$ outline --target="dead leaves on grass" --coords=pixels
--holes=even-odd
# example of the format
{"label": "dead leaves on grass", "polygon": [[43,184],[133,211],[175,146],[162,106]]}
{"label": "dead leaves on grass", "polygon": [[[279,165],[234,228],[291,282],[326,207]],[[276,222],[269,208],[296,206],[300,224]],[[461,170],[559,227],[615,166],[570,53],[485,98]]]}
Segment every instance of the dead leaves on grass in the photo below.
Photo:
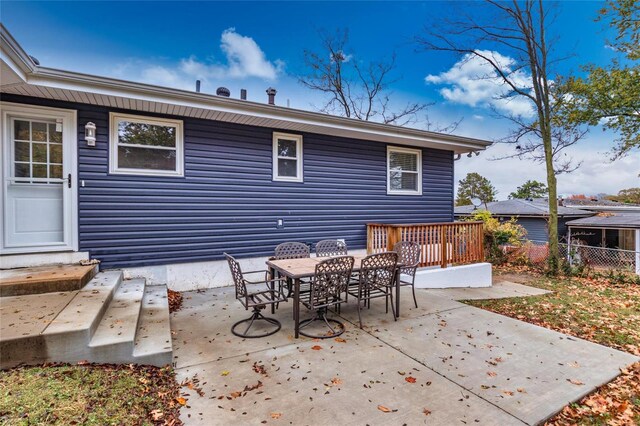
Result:
{"label": "dead leaves on grass", "polygon": [[578,402],[567,406],[557,415],[545,424],[551,426],[566,426],[578,424],[588,424],[629,425],[634,425],[640,416],[640,405],[632,403],[640,397],[640,361],[625,369],[621,370],[621,375],[610,383],[602,386],[595,391]]}

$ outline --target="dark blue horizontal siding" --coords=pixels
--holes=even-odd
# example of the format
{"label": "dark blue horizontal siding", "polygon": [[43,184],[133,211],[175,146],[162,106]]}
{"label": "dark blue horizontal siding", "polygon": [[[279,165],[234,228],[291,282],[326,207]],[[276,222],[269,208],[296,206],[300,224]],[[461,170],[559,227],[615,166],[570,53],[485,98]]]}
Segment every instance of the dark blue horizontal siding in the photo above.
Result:
{"label": "dark blue horizontal siding", "polygon": [[[85,180],[85,187],[79,188],[79,227],[80,249],[88,251],[106,267],[126,267],[220,259],[224,251],[243,257],[269,255],[278,243],[291,240],[311,243],[326,238],[345,238],[350,248],[366,248],[366,222],[414,223],[453,221],[453,154],[449,151],[423,149],[423,196],[386,195],[386,144],[303,133],[304,183],[272,182],[272,132],[279,130],[180,117],[184,122],[185,150],[185,177],[152,177],[129,175],[108,175],[108,112],[118,110],[94,106],[3,95],[4,100],[76,109],[78,113],[79,157],[79,180]],[[91,149],[84,144],[84,124],[92,120],[97,126],[97,146]],[[277,218],[285,219],[285,229],[276,229]]]}

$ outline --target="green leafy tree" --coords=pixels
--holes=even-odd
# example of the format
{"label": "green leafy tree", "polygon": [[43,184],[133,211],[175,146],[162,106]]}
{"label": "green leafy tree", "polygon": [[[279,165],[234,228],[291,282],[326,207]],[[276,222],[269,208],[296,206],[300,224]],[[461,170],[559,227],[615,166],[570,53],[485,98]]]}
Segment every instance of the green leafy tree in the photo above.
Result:
{"label": "green leafy tree", "polygon": [[583,67],[587,74],[586,78],[573,77],[561,82],[571,96],[567,96],[564,110],[561,119],[574,123],[582,123],[594,126],[602,123],[603,129],[611,129],[619,134],[618,144],[613,151],[613,159],[627,154],[632,150],[640,148],[640,3],[636,0],[608,0],[606,6],[600,12],[599,20],[607,21],[617,34],[616,38],[609,42],[610,47],[622,56],[614,59],[609,66],[603,67],[591,64]]}
{"label": "green leafy tree", "polygon": [[490,202],[496,200],[497,191],[488,179],[475,172],[473,173],[468,173],[465,178],[459,181],[459,184],[456,201],[456,205],[458,206],[471,204],[471,198],[476,197],[480,199],[484,203]]}
{"label": "green leafy tree", "polygon": [[543,183],[535,180],[527,180],[524,184],[518,187],[515,192],[512,192],[509,196],[510,199],[519,199],[540,198],[544,197],[548,195],[548,190],[547,186]]}
{"label": "green leafy tree", "polygon": [[640,204],[640,187],[636,188],[631,188],[620,190],[617,195],[606,197],[613,201],[619,201],[617,202],[636,204]]}

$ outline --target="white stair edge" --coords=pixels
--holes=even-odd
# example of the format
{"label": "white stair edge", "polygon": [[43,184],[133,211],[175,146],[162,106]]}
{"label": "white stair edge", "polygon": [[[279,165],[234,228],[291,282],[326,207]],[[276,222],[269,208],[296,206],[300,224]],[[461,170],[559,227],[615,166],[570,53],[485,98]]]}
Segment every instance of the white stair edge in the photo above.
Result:
{"label": "white stair edge", "polygon": [[113,297],[91,339],[88,346],[94,349],[102,347],[123,344],[129,344],[133,347],[140,317],[142,302],[145,292],[145,279],[124,280]]}

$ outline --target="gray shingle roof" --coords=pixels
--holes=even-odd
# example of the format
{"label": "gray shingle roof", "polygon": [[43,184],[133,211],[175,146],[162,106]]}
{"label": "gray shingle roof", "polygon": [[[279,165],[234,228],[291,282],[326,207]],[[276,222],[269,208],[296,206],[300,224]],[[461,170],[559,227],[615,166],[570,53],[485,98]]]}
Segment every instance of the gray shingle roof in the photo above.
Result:
{"label": "gray shingle roof", "polygon": [[[549,211],[547,201],[543,199],[526,200],[520,199],[512,199],[503,201],[491,202],[482,205],[477,209],[485,209],[489,211],[495,216],[538,216],[545,217],[549,215]],[[559,216],[568,216],[581,217],[593,215],[593,212],[566,207],[558,206],[558,212]],[[455,207],[454,211],[456,215],[468,215],[473,213],[474,209],[473,205]]]}
{"label": "gray shingle roof", "polygon": [[628,213],[614,212],[616,213],[599,214],[591,217],[578,219],[567,222],[567,225],[578,227],[579,226],[605,228],[625,228],[640,229],[640,213]]}

